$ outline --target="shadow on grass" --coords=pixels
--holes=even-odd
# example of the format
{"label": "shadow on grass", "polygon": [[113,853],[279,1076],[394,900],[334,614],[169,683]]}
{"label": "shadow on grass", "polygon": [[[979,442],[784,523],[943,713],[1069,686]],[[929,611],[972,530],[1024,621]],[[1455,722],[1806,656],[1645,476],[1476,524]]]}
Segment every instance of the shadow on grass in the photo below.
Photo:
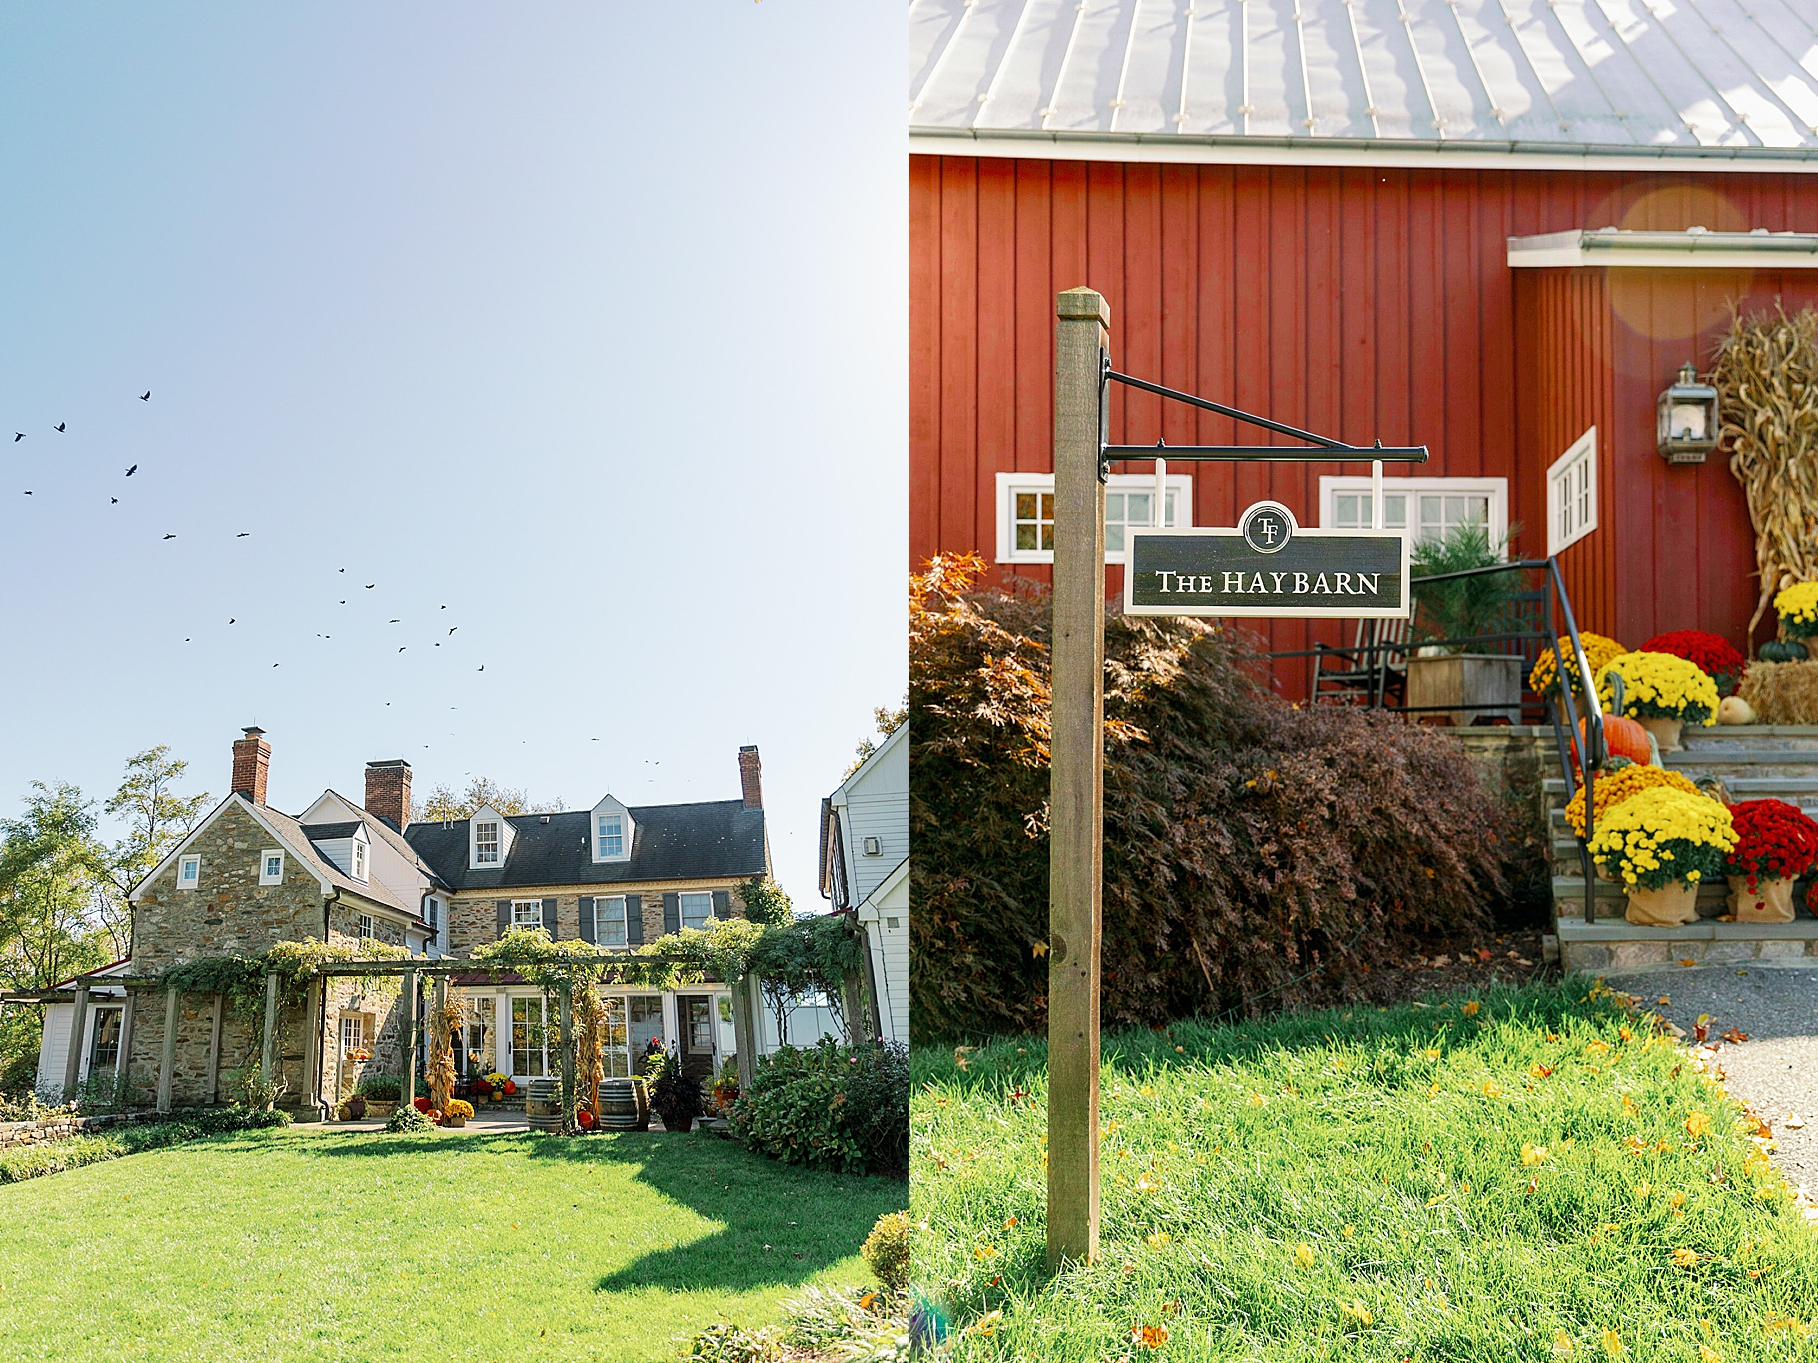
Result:
{"label": "shadow on grass", "polygon": [[[1572,976],[1560,981],[1437,995],[1419,1004],[1343,1007],[1278,1015],[1230,1025],[1190,1018],[1152,1029],[1134,1028],[1104,1033],[1101,1046],[1102,1063],[1121,1074],[1249,1061],[1271,1053],[1327,1047],[1335,1043],[1403,1052],[1431,1045],[1441,1036],[1457,1044],[1494,1027],[1510,1024],[1559,1030],[1572,1020],[1606,1020],[1621,1010],[1614,999],[1594,993],[1592,980]],[[1002,1089],[1045,1077],[1047,1066],[1046,1039],[1032,1036],[996,1039],[966,1050],[934,1045],[917,1046],[911,1053],[912,1081],[918,1086],[930,1083],[965,1092]],[[1472,1002],[1478,1005],[1474,1014],[1463,1011]]]}
{"label": "shadow on grass", "polygon": [[651,1287],[677,1291],[712,1289],[735,1291],[797,1285],[858,1251],[879,1215],[907,1206],[907,1183],[901,1179],[833,1174],[784,1165],[711,1134],[619,1133],[573,1138],[527,1133],[494,1133],[438,1137],[352,1133],[300,1148],[305,1157],[326,1159],[395,1154],[513,1155],[541,1163],[556,1162],[581,1170],[619,1167],[656,1192],[722,1228],[693,1241],[652,1251],[598,1281],[596,1290],[609,1292]]}

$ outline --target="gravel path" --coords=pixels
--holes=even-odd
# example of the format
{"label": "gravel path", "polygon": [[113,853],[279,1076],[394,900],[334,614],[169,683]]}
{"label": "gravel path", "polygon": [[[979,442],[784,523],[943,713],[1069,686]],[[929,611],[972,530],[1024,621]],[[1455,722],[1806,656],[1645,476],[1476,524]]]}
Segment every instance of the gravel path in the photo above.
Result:
{"label": "gravel path", "polygon": [[[1698,968],[1666,973],[1607,977],[1610,986],[1638,996],[1650,1011],[1657,1011],[1686,1032],[1688,1045],[1699,1014],[1712,1016],[1707,1043],[1716,1045],[1718,1062],[1726,1073],[1725,1086],[1732,1095],[1749,1104],[1772,1126],[1780,1147],[1772,1156],[1791,1183],[1809,1197],[1818,1198],[1818,969],[1780,968]],[[1749,1037],[1745,1043],[1722,1042],[1721,1035],[1734,1027]],[[1788,1127],[1788,1117],[1804,1121],[1803,1127]]]}

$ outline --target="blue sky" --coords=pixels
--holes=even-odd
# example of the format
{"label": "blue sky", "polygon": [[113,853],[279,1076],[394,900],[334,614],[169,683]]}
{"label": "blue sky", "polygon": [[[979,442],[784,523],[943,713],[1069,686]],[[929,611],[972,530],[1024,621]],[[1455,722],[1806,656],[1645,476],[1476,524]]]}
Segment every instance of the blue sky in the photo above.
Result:
{"label": "blue sky", "polygon": [[191,763],[192,788],[226,793],[232,739],[258,723],[273,746],[270,802],[297,811],[327,785],[359,799],[367,760],[408,757],[419,791],[479,774],[584,808],[608,790],[633,804],[735,798],[739,744],[760,744],[776,869],[799,908],[814,907],[817,801],[835,787],[878,707],[904,694],[906,518],[906,196],[901,134],[902,11],[886,4],[727,1],[660,5],[13,5],[0,12],[0,572],[7,625],[0,812],[15,813],[33,780],[66,779],[105,797],[129,754],[163,741]]}

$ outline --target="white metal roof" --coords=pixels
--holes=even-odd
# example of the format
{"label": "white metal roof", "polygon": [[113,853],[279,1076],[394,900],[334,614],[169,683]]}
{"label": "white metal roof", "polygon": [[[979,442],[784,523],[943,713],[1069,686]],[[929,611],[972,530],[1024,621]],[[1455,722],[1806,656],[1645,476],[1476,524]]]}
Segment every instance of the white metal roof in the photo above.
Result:
{"label": "white metal roof", "polygon": [[1383,159],[1383,153],[1413,154],[1415,160],[1527,156],[1711,162],[1727,166],[1818,161],[1818,3],[1813,0],[910,0],[910,134],[914,150],[957,151],[962,140],[1017,155],[1163,159],[1285,159]]}

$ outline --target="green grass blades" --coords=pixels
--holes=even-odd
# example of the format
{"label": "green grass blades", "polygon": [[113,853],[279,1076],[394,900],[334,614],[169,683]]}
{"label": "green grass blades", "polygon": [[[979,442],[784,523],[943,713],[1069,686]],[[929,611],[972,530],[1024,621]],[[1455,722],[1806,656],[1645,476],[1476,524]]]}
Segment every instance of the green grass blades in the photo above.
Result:
{"label": "green grass blades", "polygon": [[268,1359],[677,1359],[694,1333],[722,1316],[752,1327],[777,1320],[777,1303],[807,1283],[862,1282],[870,1276],[857,1252],[879,1214],[904,1206],[902,1181],[803,1172],[709,1137],[618,1134],[580,1139],[483,1133],[402,1135],[298,1128],[215,1138],[0,1187],[0,1359],[211,1360]]}
{"label": "green grass blades", "polygon": [[1621,1360],[1705,1363],[1818,1358],[1818,1243],[1738,1110],[1681,1051],[1595,986],[1574,979],[1559,985],[1433,1001],[1430,1005],[1298,1015],[1224,1029],[1194,1024],[1105,1037],[1101,1114],[1102,1258],[1052,1278],[1044,1269],[1046,1057],[1039,1039],[916,1052],[912,1115],[912,1215],[919,1226],[918,1289],[947,1327],[953,1359],[1134,1360]]}

